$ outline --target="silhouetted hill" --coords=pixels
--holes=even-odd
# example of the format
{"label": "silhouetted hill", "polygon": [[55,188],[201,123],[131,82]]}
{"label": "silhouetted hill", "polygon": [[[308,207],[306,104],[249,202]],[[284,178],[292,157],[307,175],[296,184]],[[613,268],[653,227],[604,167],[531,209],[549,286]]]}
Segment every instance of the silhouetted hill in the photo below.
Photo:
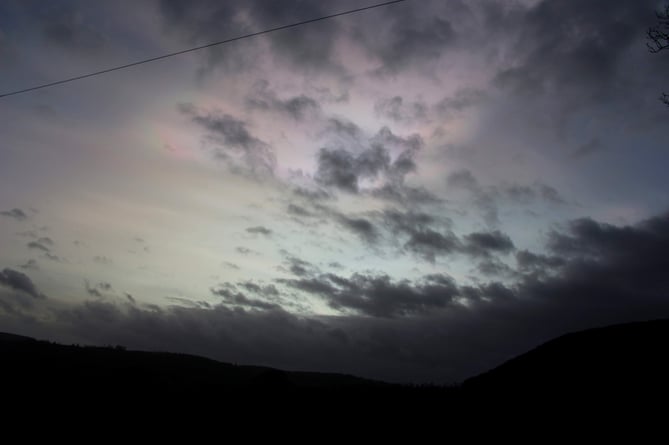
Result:
{"label": "silhouetted hill", "polygon": [[327,418],[334,415],[359,422],[374,418],[393,419],[412,418],[421,422],[462,419],[469,420],[520,412],[542,413],[565,406],[572,412],[596,408],[623,411],[647,407],[668,395],[669,359],[667,355],[669,319],[607,327],[569,334],[548,342],[481,375],[468,379],[459,387],[396,385],[339,374],[283,371],[264,367],[231,365],[192,355],[152,352],[128,351],[121,347],[87,347],[62,345],[9,334],[0,334],[0,373],[4,399],[29,406],[50,404],[51,408],[65,400],[77,407],[121,407],[141,412],[179,412],[182,416],[191,411],[219,416],[229,413],[261,412],[275,416],[290,417],[294,412]]}
{"label": "silhouetted hill", "polygon": [[529,352],[515,358],[492,370],[464,381],[463,387],[468,394],[490,399],[512,397],[516,400],[523,399],[538,403],[550,400],[570,401],[571,406],[581,403],[596,404],[635,400],[651,402],[669,394],[669,319],[616,325],[567,334],[546,343]]}
{"label": "silhouetted hill", "polygon": [[99,347],[58,344],[0,332],[0,354],[3,363],[2,372],[4,377],[16,381],[23,381],[42,386],[52,385],[57,386],[69,385],[79,387],[87,385],[137,387],[167,391],[178,391],[204,389],[228,390],[261,388],[317,388],[321,389],[366,386],[388,386],[386,384],[347,375],[336,374],[282,371],[266,367],[234,365],[192,355],[161,352],[129,351],[122,347]]}

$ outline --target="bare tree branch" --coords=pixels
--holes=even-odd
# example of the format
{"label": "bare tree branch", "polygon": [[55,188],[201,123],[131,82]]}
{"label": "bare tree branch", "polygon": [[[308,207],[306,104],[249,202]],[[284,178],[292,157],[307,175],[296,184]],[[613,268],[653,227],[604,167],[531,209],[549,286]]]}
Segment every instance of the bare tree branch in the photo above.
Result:
{"label": "bare tree branch", "polygon": [[[647,32],[647,46],[650,53],[657,53],[669,48],[669,4],[667,4],[663,12],[656,12],[656,14],[658,21],[657,25],[649,28]],[[663,92],[659,99],[669,107],[669,94]]]}
{"label": "bare tree branch", "polygon": [[657,25],[649,28],[647,32],[647,40],[648,38],[647,47],[651,53],[656,53],[668,48],[669,48],[669,6],[668,4],[663,12],[656,12],[658,23]]}

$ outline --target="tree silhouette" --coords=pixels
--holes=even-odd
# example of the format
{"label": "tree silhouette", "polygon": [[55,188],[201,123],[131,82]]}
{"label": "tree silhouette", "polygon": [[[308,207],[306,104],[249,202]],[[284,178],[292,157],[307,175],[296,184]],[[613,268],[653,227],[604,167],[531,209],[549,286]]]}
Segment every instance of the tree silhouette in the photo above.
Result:
{"label": "tree silhouette", "polygon": [[[649,28],[647,32],[647,40],[648,38],[647,47],[651,53],[657,53],[669,48],[669,3],[665,8],[663,12],[656,12],[658,23],[654,26]],[[669,94],[665,93],[662,93],[660,100],[668,106],[669,106]]]}

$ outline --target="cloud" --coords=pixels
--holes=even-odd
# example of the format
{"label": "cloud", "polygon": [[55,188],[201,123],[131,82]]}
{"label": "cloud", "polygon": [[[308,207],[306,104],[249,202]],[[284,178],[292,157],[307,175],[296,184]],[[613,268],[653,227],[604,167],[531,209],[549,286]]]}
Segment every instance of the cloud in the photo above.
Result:
{"label": "cloud", "polygon": [[[459,284],[450,276],[438,273],[411,280],[395,279],[384,273],[360,273],[347,276],[323,272],[310,263],[282,252],[293,276],[277,280],[273,286],[255,282],[245,282],[217,287],[212,292],[222,299],[220,305],[156,308],[131,303],[126,297],[47,306],[52,299],[31,299],[35,307],[18,312],[0,292],[0,320],[1,326],[45,338],[60,336],[80,342],[99,344],[124,344],[131,348],[174,351],[201,354],[229,362],[270,365],[282,368],[351,373],[368,377],[414,382],[453,382],[488,369],[551,338],[570,331],[613,323],[669,316],[667,256],[669,245],[669,214],[662,214],[630,226],[616,226],[587,219],[576,220],[548,235],[548,253],[516,252],[520,268],[503,282],[493,280],[478,284]],[[292,292],[298,292],[320,300],[341,313],[336,316],[289,313],[276,298],[294,299]],[[38,318],[43,312],[49,315],[27,322],[26,313]],[[21,279],[14,286],[32,289]],[[4,270],[2,283],[10,279]]]}
{"label": "cloud", "polygon": [[198,308],[208,308],[212,306],[204,301],[196,301],[186,298],[169,296],[164,298],[169,301],[175,303],[179,306]]}
{"label": "cloud", "polygon": [[531,252],[527,250],[521,250],[516,253],[516,259],[519,269],[523,271],[533,271],[535,270],[544,271],[548,270],[552,272],[557,271],[557,269],[566,264],[566,260],[558,256],[550,256]]}
{"label": "cloud", "polygon": [[258,284],[251,281],[245,281],[237,284],[241,287],[245,288],[247,291],[267,297],[274,297],[279,296],[279,292],[275,286],[271,284],[267,285]]}
{"label": "cloud", "polygon": [[0,211],[0,215],[12,218],[18,221],[24,221],[28,219],[28,215],[22,210],[18,208],[13,208],[13,209],[5,211]]}
{"label": "cloud", "polygon": [[466,235],[464,238],[465,243],[463,247],[464,252],[474,256],[489,256],[491,252],[504,254],[514,250],[514,244],[508,235],[504,234],[498,230],[490,232],[476,232]]}
{"label": "cloud", "polygon": [[21,268],[25,270],[39,270],[39,267],[37,261],[33,259],[29,259],[27,262],[22,265],[18,266]]}
{"label": "cloud", "polygon": [[[318,163],[315,178],[322,185],[339,189],[351,193],[359,193],[363,181],[373,182],[380,180],[386,183],[378,187],[366,186],[370,191],[378,194],[380,190],[394,191],[400,195],[405,192],[404,179],[407,174],[417,170],[413,158],[424,143],[419,135],[413,134],[405,138],[395,135],[386,127],[381,128],[377,134],[365,141],[357,127],[347,126],[339,122],[332,128],[337,138],[345,140],[352,139],[353,146],[357,147],[356,152],[352,151],[348,148],[332,148],[324,147],[320,149],[317,159]],[[397,153],[393,160],[392,152]]]}
{"label": "cloud", "polygon": [[541,195],[547,202],[555,204],[565,204],[566,202],[559,193],[556,189],[550,186],[543,184],[539,186]]}
{"label": "cloud", "polygon": [[40,250],[44,252],[50,252],[50,248],[45,245],[44,244],[37,241],[32,241],[27,244],[27,247],[30,249]]}
{"label": "cloud", "polygon": [[289,204],[287,208],[287,212],[292,215],[300,217],[310,217],[314,216],[314,214],[306,209],[304,207],[293,204]]}
{"label": "cloud", "polygon": [[[303,0],[280,4],[272,0],[257,0],[253,2],[231,1],[223,3],[213,0],[199,0],[190,2],[186,5],[177,0],[160,0],[159,9],[167,29],[176,31],[189,43],[208,43],[249,33],[327,15],[332,13],[332,7],[321,3]],[[333,51],[339,26],[338,21],[330,20],[319,22],[319,26],[306,26],[273,34],[267,41],[271,47],[271,52],[279,63],[289,64],[293,69],[308,70],[337,69]],[[253,56],[258,53],[262,38],[244,41],[244,45],[212,48],[208,53],[210,65],[236,70],[253,66]]]}
{"label": "cloud", "polygon": [[95,297],[102,298],[105,293],[113,292],[111,284],[107,282],[100,282],[92,286],[90,284],[88,280],[84,280],[85,288],[88,294]]}
{"label": "cloud", "polygon": [[470,88],[464,88],[456,91],[454,95],[443,98],[435,105],[436,112],[443,118],[451,118],[457,116],[467,110],[482,103],[486,97],[486,93],[482,90]]}
{"label": "cloud", "polygon": [[97,26],[88,19],[87,15],[83,9],[76,9],[72,6],[68,5],[56,5],[52,4],[45,8],[40,10],[36,16],[40,18],[41,22],[43,39],[48,43],[55,45],[71,51],[76,51],[89,56],[99,54],[100,50],[105,47],[107,42],[105,37]]}
{"label": "cloud", "polygon": [[445,201],[422,186],[414,187],[401,184],[386,184],[382,186],[371,190],[370,194],[376,198],[402,205],[409,206],[420,204],[440,204]]}
{"label": "cloud", "polygon": [[513,277],[515,275],[515,271],[509,266],[505,263],[493,257],[487,257],[478,262],[476,269],[477,271],[484,276],[488,277],[495,276]]}
{"label": "cloud", "polygon": [[38,291],[31,279],[25,274],[6,267],[0,274],[0,284],[4,286],[27,294],[37,299],[45,298],[44,294]]}
{"label": "cloud", "polygon": [[458,293],[457,287],[451,278],[443,275],[427,276],[420,284],[413,284],[406,280],[396,282],[386,275],[373,275],[355,274],[348,278],[343,277],[333,274],[323,274],[304,278],[283,280],[279,281],[287,285],[325,299],[332,308],[344,311],[348,311],[374,317],[396,317],[416,315],[428,311],[446,307]]}
{"label": "cloud", "polygon": [[380,61],[379,73],[396,73],[402,70],[419,66],[424,66],[425,62],[439,58],[447,49],[452,48],[457,41],[457,34],[451,23],[434,3],[422,8],[410,8],[405,5],[400,5],[386,8],[376,12],[381,18],[377,22],[384,25],[372,27],[359,27],[356,31],[355,36],[362,44],[368,55]]}
{"label": "cloud", "polygon": [[248,298],[246,295],[241,292],[234,290],[234,287],[222,287],[217,289],[211,289],[211,292],[215,295],[222,297],[223,301],[226,305],[238,306],[246,308],[264,310],[282,310],[278,304],[257,299]]}
{"label": "cloud", "polygon": [[317,114],[321,108],[319,103],[314,99],[303,94],[285,99],[280,99],[274,90],[270,90],[268,81],[260,81],[255,84],[253,93],[248,96],[246,100],[246,104],[249,109],[254,110],[272,111],[288,116],[297,121],[301,120],[311,115]]}
{"label": "cloud", "polygon": [[55,243],[54,242],[50,237],[41,237],[37,239],[37,243],[39,243],[46,246],[54,246]]}
{"label": "cloud", "polygon": [[360,238],[369,243],[376,241],[378,234],[376,229],[370,221],[364,218],[355,218],[340,214],[339,214],[337,219],[340,224],[360,237]]}
{"label": "cloud", "polygon": [[408,102],[404,100],[402,96],[395,96],[390,98],[382,98],[377,100],[374,106],[374,110],[378,116],[393,120],[398,123],[412,123],[425,120],[427,118],[428,108],[424,102],[418,101]]}
{"label": "cloud", "polygon": [[241,246],[239,246],[235,248],[236,252],[237,252],[243,255],[247,255],[253,253],[254,251],[248,248]]}
{"label": "cloud", "polygon": [[593,138],[587,142],[580,145],[572,151],[571,156],[575,158],[582,158],[588,156],[605,149],[605,146],[599,138]]}
{"label": "cloud", "polygon": [[250,227],[246,229],[246,232],[253,234],[258,234],[268,236],[272,234],[272,230],[267,228],[263,226],[256,226],[254,227]]}
{"label": "cloud", "polygon": [[619,69],[619,62],[631,44],[639,39],[639,30],[646,29],[648,20],[647,11],[653,11],[652,2],[647,2],[648,8],[624,1],[609,1],[598,0],[589,2],[540,2],[524,11],[517,25],[518,30],[523,37],[522,44],[516,47],[516,55],[513,65],[499,70],[495,81],[501,86],[523,94],[541,93],[560,94],[563,100],[597,100],[617,94],[617,89],[613,83]]}
{"label": "cloud", "polygon": [[505,199],[517,204],[530,204],[539,196],[546,202],[553,205],[567,204],[565,200],[555,188],[537,181],[530,186],[513,183],[487,186],[482,186],[469,169],[461,169],[450,173],[446,179],[447,186],[454,190],[462,190],[469,193],[471,201],[479,210],[484,220],[489,226],[493,227],[499,225],[499,203]]}
{"label": "cloud", "polygon": [[452,222],[447,218],[435,216],[424,212],[404,211],[393,209],[387,209],[381,213],[382,225],[390,231],[396,239],[403,243],[403,249],[419,256],[430,262],[434,262],[437,256],[447,255],[458,252],[460,248],[460,241],[450,229]]}
{"label": "cloud", "polygon": [[192,104],[179,104],[179,110],[184,114],[191,117],[192,121],[199,125],[207,131],[210,139],[216,146],[216,155],[221,159],[229,161],[239,158],[245,167],[253,173],[260,174],[272,174],[276,165],[276,159],[272,148],[266,143],[251,134],[247,128],[247,123],[218,110],[208,111],[199,109]]}
{"label": "cloud", "polygon": [[448,231],[441,233],[431,229],[424,229],[413,232],[404,246],[405,249],[419,255],[428,261],[433,262],[437,256],[448,255],[459,251],[459,240],[452,232]]}
{"label": "cloud", "polygon": [[66,262],[66,260],[65,259],[58,256],[49,252],[45,252],[44,257],[45,257],[53,261],[60,262]]}
{"label": "cloud", "polygon": [[353,154],[346,150],[342,149],[332,149],[322,148],[318,154],[318,167],[316,175],[317,181],[323,185],[328,186],[332,186],[348,192],[355,193],[358,191],[358,172],[356,168],[356,159]]}
{"label": "cloud", "polygon": [[104,265],[109,265],[113,264],[113,260],[106,256],[101,255],[93,257],[93,261],[96,263]]}
{"label": "cloud", "polygon": [[536,197],[537,193],[533,187],[523,185],[513,184],[507,187],[503,190],[505,194],[510,200],[514,202],[523,204],[527,204],[533,201]]}
{"label": "cloud", "polygon": [[471,171],[466,169],[462,169],[453,172],[448,175],[447,179],[447,183],[450,187],[466,189],[467,190],[474,190],[478,189],[479,185],[477,179],[473,175]]}
{"label": "cloud", "polygon": [[310,263],[299,258],[285,251],[281,251],[284,257],[284,261],[287,265],[290,272],[294,275],[299,277],[312,275],[318,272],[318,270],[315,266]]}

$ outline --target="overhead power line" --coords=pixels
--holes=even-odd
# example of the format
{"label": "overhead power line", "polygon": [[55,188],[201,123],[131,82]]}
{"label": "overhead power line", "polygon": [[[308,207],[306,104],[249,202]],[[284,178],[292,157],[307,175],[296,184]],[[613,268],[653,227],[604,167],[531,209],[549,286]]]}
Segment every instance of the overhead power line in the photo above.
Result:
{"label": "overhead power line", "polygon": [[393,0],[385,2],[333,14],[310,19],[290,24],[272,28],[243,35],[216,42],[211,43],[186,49],[114,67],[73,77],[60,80],[6,93],[0,94],[0,98],[7,97],[71,82],[104,74],[164,59],[175,56],[237,41],[295,27],[346,15],[352,14],[394,4],[404,2],[409,0]]}

